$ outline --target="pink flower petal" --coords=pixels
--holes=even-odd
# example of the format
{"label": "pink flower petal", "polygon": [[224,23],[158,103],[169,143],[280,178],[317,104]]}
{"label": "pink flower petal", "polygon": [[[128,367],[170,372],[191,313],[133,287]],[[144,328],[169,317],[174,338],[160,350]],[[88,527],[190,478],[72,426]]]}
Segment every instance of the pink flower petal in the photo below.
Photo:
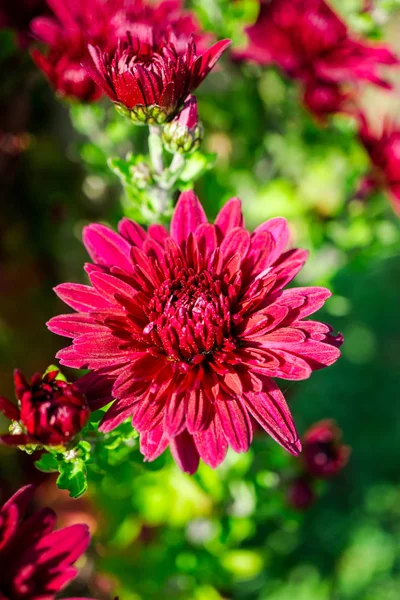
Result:
{"label": "pink flower petal", "polygon": [[170,442],[170,447],[171,453],[176,463],[181,470],[189,474],[194,474],[197,470],[199,462],[199,455],[192,436],[186,431],[184,431]]}
{"label": "pink flower petal", "polygon": [[203,208],[193,191],[188,191],[181,194],[175,209],[171,223],[171,237],[180,245],[186,241],[189,233],[194,233],[200,225],[208,221]]}

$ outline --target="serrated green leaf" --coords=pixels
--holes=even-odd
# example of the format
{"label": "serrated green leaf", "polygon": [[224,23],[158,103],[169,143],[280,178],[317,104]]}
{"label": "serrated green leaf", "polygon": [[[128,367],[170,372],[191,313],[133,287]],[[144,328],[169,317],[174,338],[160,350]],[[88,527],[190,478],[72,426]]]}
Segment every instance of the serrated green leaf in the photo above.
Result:
{"label": "serrated green leaf", "polygon": [[187,159],[184,169],[180,176],[180,180],[185,183],[194,182],[202,176],[206,172],[211,169],[214,165],[216,160],[216,155],[212,153],[206,153],[196,152]]}
{"label": "serrated green leaf", "polygon": [[44,453],[35,463],[35,467],[39,470],[46,473],[57,472],[58,470],[58,463],[54,455],[50,453]]}
{"label": "serrated green leaf", "polygon": [[60,464],[59,467],[60,474],[57,480],[57,486],[61,489],[68,490],[71,498],[78,498],[84,494],[87,490],[87,475],[85,463],[81,460],[74,460],[76,461],[65,462]]}

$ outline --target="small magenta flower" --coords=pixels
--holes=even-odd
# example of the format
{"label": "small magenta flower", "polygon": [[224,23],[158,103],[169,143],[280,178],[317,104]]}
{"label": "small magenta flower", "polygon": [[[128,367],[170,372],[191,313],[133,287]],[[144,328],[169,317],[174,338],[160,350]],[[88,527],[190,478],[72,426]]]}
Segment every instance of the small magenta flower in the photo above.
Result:
{"label": "small magenta flower", "polygon": [[400,216],[400,129],[393,123],[386,121],[383,126],[381,133],[376,133],[368,126],[367,121],[362,114],[359,119],[361,121],[359,134],[360,139],[366,150],[371,160],[373,168],[368,176],[363,181],[361,187],[367,195],[375,189],[380,188],[385,189],[388,193],[393,209],[398,216]]}
{"label": "small magenta flower", "polygon": [[128,33],[128,41],[119,44],[117,50],[110,54],[102,52],[100,48],[91,46],[90,51],[94,65],[88,65],[87,70],[97,84],[117,106],[122,113],[127,115],[136,122],[152,124],[162,124],[174,117],[181,108],[188,95],[197,88],[216,63],[222,54],[230,44],[230,40],[224,40],[215,44],[203,54],[197,55],[195,42],[191,39],[184,43],[178,39],[172,29],[165,34],[160,34],[157,29],[143,25]]}
{"label": "small magenta flower", "polygon": [[90,411],[86,398],[79,390],[77,386],[66,382],[57,378],[58,371],[56,370],[46,373],[43,377],[38,373],[33,376],[29,384],[19,369],[15,371],[14,376],[15,390],[18,401],[18,406],[4,398],[0,397],[0,411],[13,422],[11,426],[12,434],[1,436],[1,440],[7,444],[22,445],[36,444],[49,445],[64,445],[70,443],[86,424]]}
{"label": "small magenta flower", "polygon": [[289,230],[283,218],[271,219],[251,233],[244,228],[240,200],[232,199],[222,209],[214,224],[208,223],[203,208],[192,191],[181,194],[168,231],[160,225],[151,225],[147,232],[127,218],[120,221],[119,234],[101,224],[91,225],[84,230],[84,243],[94,263],[86,267],[91,286],[69,283],[56,287],[57,295],[77,312],[55,317],[48,324],[50,331],[73,339],[73,344],[59,352],[58,357],[64,366],[92,369],[92,378],[114,382],[112,393],[115,401],[104,416],[100,429],[105,432],[112,430],[129,417],[141,436],[141,450],[147,460],[154,460],[169,446],[176,462],[185,472],[195,473],[200,458],[214,468],[222,462],[229,446],[236,452],[247,452],[252,440],[254,420],[291,454],[298,455],[301,445],[289,409],[274,379],[299,380],[309,378],[313,371],[333,364],[340,357],[341,336],[333,336],[330,326],[306,318],[320,308],[331,294],[327,289],[316,287],[285,288],[301,269],[307,257],[305,250],[287,250]]}
{"label": "small magenta flower", "polygon": [[199,119],[197,101],[195,97],[190,95],[186,100],[179,114],[171,121],[164,126],[162,136],[165,147],[170,153],[174,154],[178,152],[185,154],[193,152],[200,146],[204,133],[203,127]]}
{"label": "small magenta flower", "polygon": [[322,420],[311,427],[304,436],[303,441],[303,461],[308,474],[318,479],[323,479],[332,477],[336,475],[344,468],[348,461],[350,454],[350,448],[341,442],[342,433],[333,420]]}
{"label": "small magenta flower", "polygon": [[[34,493],[34,486],[28,485],[15,493],[0,509],[0,600],[55,600],[56,595],[77,575],[77,569],[72,565],[85,553],[90,541],[87,525],[79,524],[54,531],[56,516],[51,509],[45,508],[28,516],[27,512]],[[71,598],[68,600],[79,600]]]}
{"label": "small magenta flower", "polygon": [[390,49],[384,45],[371,43],[352,34],[343,21],[324,0],[261,0],[259,16],[255,24],[247,28],[246,32],[249,40],[247,48],[236,52],[237,59],[252,61],[262,65],[277,64],[288,77],[301,82],[304,92],[304,102],[316,115],[322,117],[330,112],[349,111],[348,99],[355,100],[359,82],[368,82],[387,88],[392,87],[379,73],[379,68],[383,65],[399,65],[399,61]]}

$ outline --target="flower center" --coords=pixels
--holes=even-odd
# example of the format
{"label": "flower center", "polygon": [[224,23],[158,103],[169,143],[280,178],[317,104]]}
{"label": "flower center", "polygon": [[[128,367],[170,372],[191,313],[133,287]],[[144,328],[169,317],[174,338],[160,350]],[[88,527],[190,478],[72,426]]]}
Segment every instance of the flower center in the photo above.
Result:
{"label": "flower center", "polygon": [[202,362],[207,355],[213,353],[224,345],[224,341],[230,337],[230,314],[229,299],[226,293],[224,282],[214,276],[207,271],[196,273],[192,269],[188,268],[182,270],[177,278],[165,281],[155,292],[149,306],[149,324],[144,330],[145,334],[151,336],[152,341],[165,352],[169,360],[196,363]]}

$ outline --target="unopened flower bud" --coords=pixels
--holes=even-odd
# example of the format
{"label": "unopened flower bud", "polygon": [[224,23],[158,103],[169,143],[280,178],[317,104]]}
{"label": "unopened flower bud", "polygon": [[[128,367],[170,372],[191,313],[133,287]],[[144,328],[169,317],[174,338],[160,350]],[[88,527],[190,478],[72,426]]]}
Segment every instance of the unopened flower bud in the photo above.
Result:
{"label": "unopened flower bud", "polygon": [[196,98],[191,94],[186,100],[180,113],[170,122],[166,124],[163,130],[163,140],[165,147],[170,153],[174,154],[178,152],[186,154],[190,153],[198,149],[203,138],[204,132],[203,127],[198,118],[198,108]]}
{"label": "unopened flower bud", "polygon": [[23,446],[33,444],[58,446],[67,444],[78,434],[87,422],[90,412],[85,396],[81,394],[76,386],[58,378],[59,371],[55,370],[46,373],[43,377],[39,374],[35,374],[29,383],[20,371],[16,370],[14,374],[15,392],[19,403],[18,407],[4,398],[0,398],[0,409],[12,422],[10,429],[11,435],[2,436],[2,440],[7,443]]}
{"label": "unopened flower bud", "polygon": [[322,420],[311,427],[306,433],[303,440],[303,460],[307,472],[315,478],[324,479],[332,477],[342,470],[347,463],[350,453],[350,448],[341,442],[342,433],[333,420]]}

